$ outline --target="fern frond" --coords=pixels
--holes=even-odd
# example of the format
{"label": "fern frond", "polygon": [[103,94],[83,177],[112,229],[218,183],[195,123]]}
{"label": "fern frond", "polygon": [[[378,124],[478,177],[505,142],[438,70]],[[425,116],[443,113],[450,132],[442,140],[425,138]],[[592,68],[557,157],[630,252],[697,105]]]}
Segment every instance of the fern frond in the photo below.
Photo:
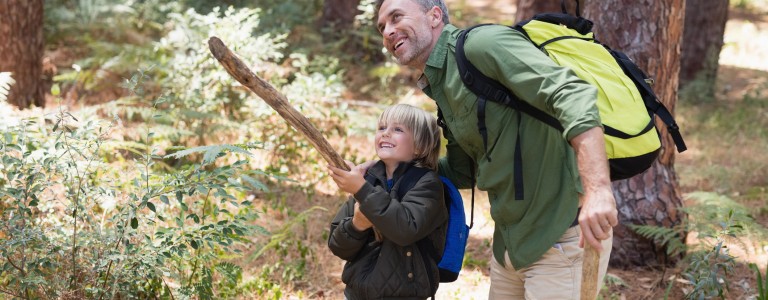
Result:
{"label": "fern frond", "polygon": [[207,267],[203,267],[201,277],[199,282],[194,284],[197,295],[199,299],[213,299],[213,279],[211,270]]}
{"label": "fern frond", "polygon": [[670,228],[651,225],[628,225],[628,227],[643,237],[653,240],[657,244],[666,247],[667,254],[674,256],[684,252],[688,249],[682,240],[677,228]]}
{"label": "fern frond", "polygon": [[15,81],[12,77],[10,72],[0,72],[0,102],[5,102],[7,99],[8,95],[10,91],[10,87],[11,85],[15,84]]}
{"label": "fern frond", "polygon": [[215,265],[214,269],[228,282],[233,285],[235,285],[242,280],[242,269],[241,267],[229,262],[222,262]]}

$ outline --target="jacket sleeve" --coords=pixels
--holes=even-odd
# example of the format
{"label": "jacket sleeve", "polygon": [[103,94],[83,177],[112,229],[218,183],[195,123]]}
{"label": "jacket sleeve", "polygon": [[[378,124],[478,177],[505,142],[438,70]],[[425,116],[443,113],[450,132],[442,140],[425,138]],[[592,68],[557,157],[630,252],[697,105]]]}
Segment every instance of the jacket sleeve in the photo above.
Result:
{"label": "jacket sleeve", "polygon": [[430,172],[422,176],[419,180],[403,197],[400,202],[383,189],[367,183],[354,196],[360,203],[360,210],[386,238],[401,246],[411,245],[429,235],[447,220],[447,212],[443,198],[442,184],[434,172]]}
{"label": "jacket sleeve", "polygon": [[352,217],[354,214],[354,206],[355,200],[351,198],[344,203],[337,213],[330,226],[330,232],[328,240],[328,246],[333,254],[342,259],[349,261],[353,260],[361,249],[365,246],[369,237],[373,234],[371,228],[361,232],[355,229],[352,224]]}
{"label": "jacket sleeve", "polygon": [[488,77],[495,79],[504,85],[520,99],[557,118],[565,129],[563,135],[567,140],[591,128],[601,126],[596,103],[597,96],[595,88],[580,78],[570,69],[558,65],[526,39],[522,33],[503,26],[486,26],[473,32],[468,36],[465,51],[467,58]]}

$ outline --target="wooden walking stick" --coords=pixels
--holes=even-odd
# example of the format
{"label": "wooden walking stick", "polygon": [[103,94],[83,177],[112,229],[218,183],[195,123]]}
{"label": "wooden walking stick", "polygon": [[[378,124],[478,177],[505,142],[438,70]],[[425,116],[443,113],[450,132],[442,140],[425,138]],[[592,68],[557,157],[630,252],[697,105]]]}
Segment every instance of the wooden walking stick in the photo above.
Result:
{"label": "wooden walking stick", "polygon": [[215,37],[211,37],[208,42],[210,50],[214,57],[219,61],[229,74],[246,87],[258,95],[292,126],[304,135],[327,162],[336,167],[345,170],[350,170],[349,167],[342,158],[330,145],[320,132],[310,123],[308,119],[289,104],[287,98],[268,83],[255,75],[233,52],[229,50],[219,38]]}
{"label": "wooden walking stick", "polygon": [[582,269],[582,273],[580,295],[580,300],[594,300],[597,296],[599,263],[600,253],[589,244],[585,243]]}

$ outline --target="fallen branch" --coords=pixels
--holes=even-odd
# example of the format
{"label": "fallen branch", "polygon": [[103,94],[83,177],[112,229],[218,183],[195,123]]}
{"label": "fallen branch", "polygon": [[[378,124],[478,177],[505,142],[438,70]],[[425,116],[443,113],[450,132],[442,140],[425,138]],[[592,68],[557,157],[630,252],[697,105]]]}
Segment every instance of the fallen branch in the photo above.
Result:
{"label": "fallen branch", "polygon": [[308,119],[295,109],[289,104],[287,98],[268,83],[255,75],[233,52],[229,50],[219,38],[215,37],[211,37],[208,42],[210,50],[214,57],[219,61],[229,74],[244,86],[248,88],[259,96],[293,127],[303,134],[311,143],[327,162],[334,166],[345,170],[349,170],[349,168],[342,158],[330,145],[318,130],[310,123]]}

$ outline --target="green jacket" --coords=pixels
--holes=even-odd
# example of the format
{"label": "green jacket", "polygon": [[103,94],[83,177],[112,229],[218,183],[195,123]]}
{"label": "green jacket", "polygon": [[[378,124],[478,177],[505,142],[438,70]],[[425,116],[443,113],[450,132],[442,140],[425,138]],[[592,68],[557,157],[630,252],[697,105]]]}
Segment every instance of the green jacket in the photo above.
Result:
{"label": "green jacket", "polygon": [[[566,130],[561,132],[523,113],[490,101],[486,108],[486,123],[488,130],[487,154],[477,124],[477,97],[465,87],[458,73],[454,53],[459,29],[449,24],[444,29],[433,51],[428,59],[420,85],[425,93],[435,100],[442,113],[448,128],[446,132],[448,140],[446,157],[441,158],[439,168],[440,174],[449,178],[461,188],[469,188],[471,184],[471,165],[477,164],[477,188],[488,192],[495,227],[493,251],[498,263],[504,264],[503,252],[507,249],[515,269],[527,267],[539,259],[560,237],[575,219],[578,206],[578,195],[582,190],[574,152],[566,140],[595,127],[601,126],[596,105],[596,89],[578,77],[571,70],[559,66],[534,46],[521,33],[504,26],[485,26],[474,30],[468,35],[465,47],[466,57],[485,75],[500,82],[521,99],[557,118]],[[515,200],[514,167],[514,152],[519,131],[521,141],[524,200]]]}

